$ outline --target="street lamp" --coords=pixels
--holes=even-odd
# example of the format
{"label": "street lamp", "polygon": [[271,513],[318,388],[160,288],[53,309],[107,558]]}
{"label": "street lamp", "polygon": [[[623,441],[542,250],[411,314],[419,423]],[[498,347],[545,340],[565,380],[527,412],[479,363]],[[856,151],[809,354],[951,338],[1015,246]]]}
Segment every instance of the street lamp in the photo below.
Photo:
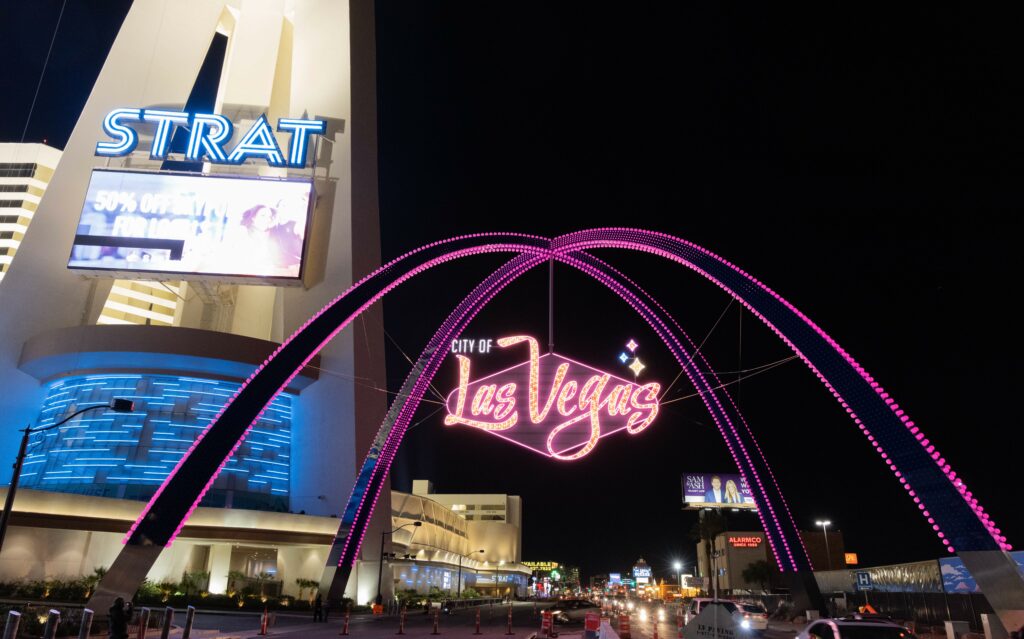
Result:
{"label": "street lamp", "polygon": [[677,576],[679,584],[680,592],[680,596],[682,593],[682,577],[681,572],[683,567],[681,562],[675,560],[673,567],[677,573]]}
{"label": "street lamp", "polygon": [[382,577],[384,557],[384,540],[385,536],[393,533],[410,526],[418,527],[422,525],[422,521],[417,521],[400,526],[390,531],[382,531],[378,577],[378,583],[377,594],[374,602],[378,605],[382,604],[383,600],[381,586],[382,588]]}
{"label": "street lamp", "polygon": [[100,409],[109,409],[120,413],[133,412],[135,403],[127,399],[115,398],[108,404],[99,404],[80,409],[59,422],[46,426],[35,428],[27,425],[23,430],[23,435],[18,453],[13,468],[13,473],[7,493],[3,512],[0,518],[0,551],[2,549],[13,508],[14,500],[31,435],[37,433],[48,431],[63,425],[72,419],[88,411]]}
{"label": "street lamp", "polygon": [[[458,574],[457,587],[457,595],[456,600],[461,599],[461,585],[462,563],[463,555],[459,554]],[[479,553],[481,554],[485,553],[485,550],[481,549],[474,551],[473,550],[474,554]]]}
{"label": "street lamp", "polygon": [[826,548],[827,564],[830,571],[832,570],[831,562],[831,558],[829,548],[827,534],[827,527],[831,525],[831,521],[827,520],[819,520],[815,522],[815,526],[821,526],[823,531],[825,544]]}

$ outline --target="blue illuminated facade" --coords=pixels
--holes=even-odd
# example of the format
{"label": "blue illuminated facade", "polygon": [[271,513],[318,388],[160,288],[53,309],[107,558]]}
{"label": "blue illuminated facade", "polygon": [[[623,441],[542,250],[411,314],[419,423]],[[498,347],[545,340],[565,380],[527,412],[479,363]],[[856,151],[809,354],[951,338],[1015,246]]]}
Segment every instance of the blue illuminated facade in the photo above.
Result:
{"label": "blue illuminated facade", "polygon": [[[57,429],[35,435],[29,447],[21,478],[22,487],[127,499],[148,500],[224,404],[241,386],[236,383],[192,377],[118,374],[99,374],[63,378],[49,384],[36,426],[47,426],[84,407],[108,405],[114,397],[135,401],[135,412],[127,413],[99,410],[85,413]],[[203,506],[282,511],[288,511],[291,456],[292,396],[284,392],[272,402],[225,467],[202,502]]]}

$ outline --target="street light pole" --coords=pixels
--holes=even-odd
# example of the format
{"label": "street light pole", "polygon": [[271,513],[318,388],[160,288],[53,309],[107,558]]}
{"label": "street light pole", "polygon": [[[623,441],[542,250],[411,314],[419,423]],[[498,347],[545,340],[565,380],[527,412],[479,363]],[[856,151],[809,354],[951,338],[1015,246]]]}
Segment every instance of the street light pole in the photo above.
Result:
{"label": "street light pole", "polygon": [[[461,585],[462,563],[463,555],[459,554],[458,574],[457,585],[457,595],[456,599],[461,599]],[[481,549],[473,552],[477,553],[485,553],[485,550]]]}
{"label": "street light pole", "polygon": [[831,521],[827,520],[820,520],[815,522],[816,525],[822,527],[826,549],[827,562],[828,568],[831,571],[832,570],[831,559],[828,541],[827,532],[827,527],[831,525]]}
{"label": "street light pole", "polygon": [[88,411],[99,409],[111,409],[117,412],[133,412],[135,403],[126,399],[120,399],[114,398],[109,405],[95,405],[78,410],[62,420],[54,424],[34,429],[29,425],[22,429],[23,434],[16,459],[13,465],[13,474],[8,488],[2,515],[0,515],[0,552],[2,550],[12,511],[21,473],[29,444],[30,436],[35,433],[44,432],[59,427],[74,418]]}
{"label": "street light pole", "polygon": [[422,525],[422,521],[417,521],[400,526],[391,531],[382,531],[380,550],[380,555],[378,575],[378,581],[377,594],[374,602],[378,605],[382,604],[383,600],[382,593],[382,577],[384,558],[384,540],[385,536],[393,533],[410,526],[418,527]]}
{"label": "street light pole", "polygon": [[683,567],[681,562],[676,561],[673,565],[674,568],[677,573],[677,577],[679,586],[679,590],[680,596],[682,593],[682,577],[681,572]]}

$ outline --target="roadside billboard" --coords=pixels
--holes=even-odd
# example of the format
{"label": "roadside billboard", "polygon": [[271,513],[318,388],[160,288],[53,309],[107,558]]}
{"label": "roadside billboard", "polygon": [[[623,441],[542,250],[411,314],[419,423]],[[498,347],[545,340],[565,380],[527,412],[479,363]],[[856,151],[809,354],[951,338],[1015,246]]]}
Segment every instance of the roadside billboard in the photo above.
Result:
{"label": "roadside billboard", "polygon": [[702,508],[733,508],[756,509],[756,504],[751,490],[745,479],[740,474],[690,473],[681,476],[683,500],[688,506]]}
{"label": "roadside billboard", "polygon": [[162,272],[182,279],[229,278],[257,285],[262,280],[300,280],[306,233],[313,194],[312,181],[212,176],[96,169],[92,174],[68,264],[68,268],[116,274],[120,277],[152,278]]}

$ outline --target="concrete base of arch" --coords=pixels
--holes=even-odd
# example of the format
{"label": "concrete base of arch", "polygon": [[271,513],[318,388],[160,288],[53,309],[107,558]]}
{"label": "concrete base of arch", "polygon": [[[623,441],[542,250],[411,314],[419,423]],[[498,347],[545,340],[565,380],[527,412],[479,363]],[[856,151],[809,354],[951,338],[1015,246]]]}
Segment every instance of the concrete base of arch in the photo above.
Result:
{"label": "concrete base of arch", "polygon": [[794,609],[798,614],[803,615],[809,610],[815,610],[822,616],[827,616],[827,609],[813,572],[797,572],[783,573],[784,580],[788,586]]}
{"label": "concrete base of arch", "polygon": [[1006,551],[960,551],[958,555],[995,612],[999,617],[1007,631],[1016,631],[1024,628],[1024,579],[1014,559]]}
{"label": "concrete base of arch", "polygon": [[121,597],[127,602],[132,600],[140,586],[164,549],[161,545],[137,545],[133,544],[124,546],[88,601],[86,607],[96,612],[98,619],[105,618],[108,610],[117,597]]}

